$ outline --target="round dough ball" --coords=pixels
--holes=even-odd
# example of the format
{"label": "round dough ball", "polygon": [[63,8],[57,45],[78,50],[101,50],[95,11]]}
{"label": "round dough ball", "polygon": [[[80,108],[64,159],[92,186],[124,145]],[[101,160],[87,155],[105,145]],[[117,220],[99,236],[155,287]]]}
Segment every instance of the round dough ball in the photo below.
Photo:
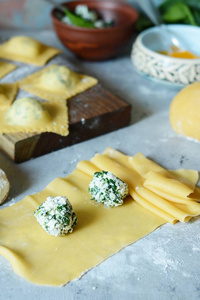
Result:
{"label": "round dough ball", "polygon": [[12,125],[25,125],[29,126],[42,123],[47,122],[50,120],[50,116],[48,111],[45,108],[40,101],[34,98],[30,98],[26,97],[25,98],[21,98],[15,101],[12,105],[8,110],[5,117],[6,121],[7,124]]}
{"label": "round dough ball", "polygon": [[8,195],[10,188],[10,184],[5,173],[1,168],[0,171],[0,204],[2,204],[6,199]]}
{"label": "round dough ball", "polygon": [[176,132],[180,134],[200,141],[200,82],[196,82],[189,85],[184,88],[176,95],[171,104],[170,109],[170,122],[172,127]]}

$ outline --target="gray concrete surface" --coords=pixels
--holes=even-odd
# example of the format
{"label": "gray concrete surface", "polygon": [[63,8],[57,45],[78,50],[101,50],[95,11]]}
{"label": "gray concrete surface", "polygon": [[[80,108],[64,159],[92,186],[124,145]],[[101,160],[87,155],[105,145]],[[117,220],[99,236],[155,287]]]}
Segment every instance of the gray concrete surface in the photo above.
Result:
{"label": "gray concrete surface", "polygon": [[[127,154],[133,155],[140,151],[145,155],[169,169],[184,168],[200,170],[200,162],[199,158],[200,144],[179,136],[171,129],[168,118],[168,111],[172,98],[180,88],[171,85],[161,84],[141,76],[134,70],[129,56],[130,48],[129,46],[119,57],[105,62],[85,62],[78,59],[67,51],[63,55],[69,63],[79,70],[99,78],[103,85],[132,104],[132,124],[128,127],[102,136],[17,165],[12,162],[0,153],[0,167],[4,169],[8,175],[12,187],[8,200],[1,208],[8,206],[20,200],[26,195],[41,191],[50,181],[59,176],[67,176],[76,166],[77,162],[83,159],[89,159],[97,152],[102,152],[106,147],[111,146]],[[137,242],[127,247],[92,269],[80,279],[69,283],[65,287],[59,288],[33,285],[14,273],[9,263],[0,255],[0,299],[31,299],[47,300],[56,299],[112,300],[131,299],[167,300],[172,299],[200,299],[200,258],[200,219],[196,218],[185,224],[177,223],[176,225],[166,224]],[[41,32],[27,32],[27,34],[57,47],[62,47],[52,32],[45,31]],[[1,39],[10,36],[14,32],[4,31],[0,33]]]}

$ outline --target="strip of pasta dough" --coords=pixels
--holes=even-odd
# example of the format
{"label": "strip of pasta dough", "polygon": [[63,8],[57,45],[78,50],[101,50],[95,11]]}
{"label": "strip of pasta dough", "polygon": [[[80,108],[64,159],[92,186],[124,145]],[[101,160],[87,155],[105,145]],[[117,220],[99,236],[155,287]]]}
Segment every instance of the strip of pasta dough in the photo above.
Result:
{"label": "strip of pasta dough", "polygon": [[[12,265],[15,272],[32,282],[42,285],[47,285],[60,286],[82,275],[91,268],[97,265],[126,246],[134,242],[143,237],[167,221],[174,223],[177,219],[173,215],[174,211],[178,210],[182,211],[182,207],[172,208],[172,215],[161,208],[155,206],[155,201],[150,202],[149,191],[143,185],[145,179],[134,169],[130,163],[130,157],[110,148],[105,151],[103,155],[97,154],[89,161],[83,161],[78,163],[77,168],[68,176],[64,178],[57,178],[53,181],[42,191],[33,195],[26,197],[18,203],[11,206],[0,211],[0,254],[6,257]],[[56,237],[48,235],[37,222],[33,214],[36,209],[50,194],[54,197],[58,195],[67,196],[71,203],[78,218],[78,223],[72,234],[69,234],[63,237]],[[90,200],[91,196],[88,192],[88,187],[94,172],[103,170],[102,169],[110,171],[128,183],[131,197],[126,198],[123,205],[118,207],[109,209]],[[140,189],[147,192],[137,193]],[[187,216],[184,221],[188,220],[191,216]],[[160,171],[158,165],[155,167]]]}

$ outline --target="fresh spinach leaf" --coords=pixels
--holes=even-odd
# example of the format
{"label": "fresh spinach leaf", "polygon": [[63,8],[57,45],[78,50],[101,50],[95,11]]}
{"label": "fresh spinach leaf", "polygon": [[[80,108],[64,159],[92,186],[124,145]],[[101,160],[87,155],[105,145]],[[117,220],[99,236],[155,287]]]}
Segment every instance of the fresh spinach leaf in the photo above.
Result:
{"label": "fresh spinach leaf", "polygon": [[[164,22],[169,23],[179,23],[195,25],[200,26],[200,0],[165,0],[159,7],[160,12],[163,18]],[[136,24],[137,31],[141,31],[148,28],[153,26],[152,22],[150,21],[148,17],[141,13],[139,18]]]}
{"label": "fresh spinach leaf", "polygon": [[163,15],[163,19],[165,22],[172,23],[177,23],[181,22],[193,25],[197,25],[191,11],[188,6],[182,3],[174,3]]}
{"label": "fresh spinach leaf", "polygon": [[153,24],[149,18],[145,15],[141,13],[140,14],[140,15],[137,21],[136,26],[136,28],[140,33],[141,31],[153,26]]}
{"label": "fresh spinach leaf", "polygon": [[163,14],[164,13],[173,5],[177,3],[182,3],[186,5],[191,8],[193,8],[199,10],[200,10],[200,0],[167,0],[161,4],[159,8],[161,13]]}
{"label": "fresh spinach leaf", "polygon": [[95,28],[95,27],[93,23],[86,20],[69,11],[68,9],[65,9],[65,13],[66,15],[69,19],[72,24],[76,26],[90,28]]}
{"label": "fresh spinach leaf", "polygon": [[199,27],[200,25],[200,11],[193,9],[191,10],[193,14],[195,20]]}

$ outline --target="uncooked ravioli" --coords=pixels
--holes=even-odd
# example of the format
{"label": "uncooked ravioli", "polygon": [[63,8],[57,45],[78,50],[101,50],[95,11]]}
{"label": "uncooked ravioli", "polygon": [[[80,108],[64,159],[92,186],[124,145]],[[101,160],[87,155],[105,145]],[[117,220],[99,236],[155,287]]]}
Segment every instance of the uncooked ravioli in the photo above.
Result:
{"label": "uncooked ravioli", "polygon": [[30,133],[53,132],[65,136],[69,134],[68,125],[68,112],[67,108],[66,103],[62,101],[56,102],[53,101],[49,102],[48,101],[42,102],[34,98],[28,97],[16,99],[13,103],[8,109],[0,110],[0,133],[10,133],[23,132]]}
{"label": "uncooked ravioli", "polygon": [[14,36],[7,41],[0,45],[0,57],[3,58],[21,62],[25,63],[34,64],[40,66],[41,66],[45,65],[47,61],[56,55],[61,52],[61,51],[53,47],[45,45],[34,39],[30,37],[26,36]]}
{"label": "uncooked ravioli", "polygon": [[4,84],[0,84],[0,110],[4,109],[9,108],[9,107],[12,103],[14,100],[16,96],[18,91],[18,87],[16,83],[12,84],[2,83]]}
{"label": "uncooked ravioli", "polygon": [[70,98],[88,89],[97,84],[97,79],[86,75],[75,72],[64,66],[58,65],[50,65],[50,66],[38,72],[34,73],[23,79],[18,82],[20,87],[25,90],[43,99],[50,101],[56,101],[65,100]]}
{"label": "uncooked ravioli", "polygon": [[12,125],[18,125],[27,126],[36,124],[36,125],[40,124],[42,125],[46,122],[47,124],[50,120],[51,122],[51,117],[47,109],[43,106],[41,102],[36,99],[29,97],[25,97],[15,101],[8,111],[6,112],[5,116],[5,120],[7,124]]}
{"label": "uncooked ravioli", "polygon": [[40,76],[39,76],[36,84],[37,86],[47,90],[56,91],[59,93],[59,91],[63,91],[65,92],[66,90],[75,88],[81,79],[80,80],[79,74],[78,74],[63,66],[55,66],[50,68],[46,69],[46,71],[42,72]]}

